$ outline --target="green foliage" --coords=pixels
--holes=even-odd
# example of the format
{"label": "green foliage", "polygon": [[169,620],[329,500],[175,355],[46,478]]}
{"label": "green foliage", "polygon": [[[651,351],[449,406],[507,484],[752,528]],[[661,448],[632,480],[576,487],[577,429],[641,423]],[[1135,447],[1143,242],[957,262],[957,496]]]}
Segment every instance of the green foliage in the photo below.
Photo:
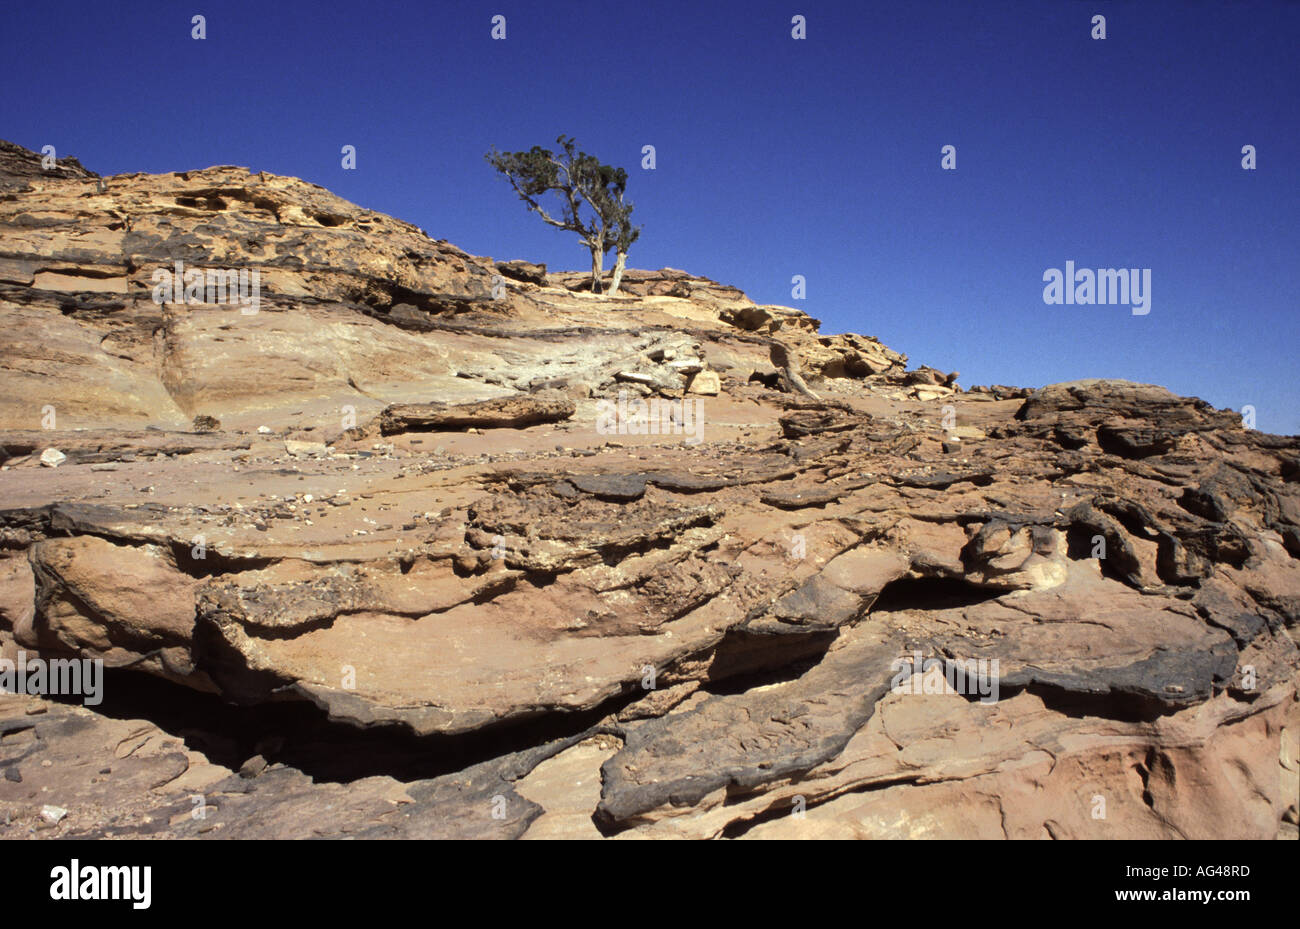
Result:
{"label": "green foliage", "polygon": [[[536,145],[527,151],[501,152],[494,149],[485,156],[490,165],[507,179],[521,199],[549,225],[576,233],[593,254],[593,290],[600,291],[599,256],[615,249],[622,259],[640,234],[640,227],[631,225],[630,217],[635,205],[624,199],[628,177],[624,169],[601,163],[597,158],[579,150],[572,138],[562,135],[557,138],[559,153]],[[544,206],[542,202],[549,194],[559,203],[559,208]]]}

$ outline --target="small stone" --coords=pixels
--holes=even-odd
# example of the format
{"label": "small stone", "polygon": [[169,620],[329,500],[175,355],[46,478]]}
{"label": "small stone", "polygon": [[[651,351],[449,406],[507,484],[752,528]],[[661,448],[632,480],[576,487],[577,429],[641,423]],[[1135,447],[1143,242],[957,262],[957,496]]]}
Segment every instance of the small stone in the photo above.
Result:
{"label": "small stone", "polygon": [[701,370],[692,378],[688,389],[689,393],[698,395],[715,396],[721,392],[721,382],[718,374],[710,370]]}
{"label": "small stone", "polygon": [[293,440],[285,440],[285,452],[295,458],[321,458],[327,456],[328,452],[324,443]]}
{"label": "small stone", "polygon": [[45,467],[55,468],[66,461],[67,456],[59,450],[52,448],[48,448],[41,453],[40,462]]}
{"label": "small stone", "polygon": [[44,819],[51,824],[56,824],[68,815],[68,810],[64,808],[47,804],[42,807],[41,814]]}
{"label": "small stone", "polygon": [[258,434],[268,434],[272,431],[269,427],[265,426],[258,426],[257,429]]}
{"label": "small stone", "polygon": [[259,754],[253,756],[244,762],[239,769],[239,775],[244,778],[248,779],[255,778],[265,770],[268,766],[266,758]]}

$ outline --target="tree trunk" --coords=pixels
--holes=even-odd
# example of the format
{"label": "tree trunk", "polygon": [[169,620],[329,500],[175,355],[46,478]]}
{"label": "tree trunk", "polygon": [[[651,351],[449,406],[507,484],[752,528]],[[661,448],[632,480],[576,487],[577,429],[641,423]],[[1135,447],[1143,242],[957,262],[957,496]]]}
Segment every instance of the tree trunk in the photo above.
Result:
{"label": "tree trunk", "polygon": [[602,292],[603,280],[603,250],[598,246],[591,248],[592,258],[592,292],[598,294]]}
{"label": "tree trunk", "polygon": [[773,364],[779,369],[782,382],[788,392],[798,393],[819,402],[821,398],[808,387],[801,374],[800,366],[796,353],[780,341],[773,339],[770,345],[770,357]]}
{"label": "tree trunk", "polygon": [[625,266],[627,254],[624,250],[617,253],[617,261],[612,273],[611,283],[606,295],[611,296],[615,295],[618,291]]}

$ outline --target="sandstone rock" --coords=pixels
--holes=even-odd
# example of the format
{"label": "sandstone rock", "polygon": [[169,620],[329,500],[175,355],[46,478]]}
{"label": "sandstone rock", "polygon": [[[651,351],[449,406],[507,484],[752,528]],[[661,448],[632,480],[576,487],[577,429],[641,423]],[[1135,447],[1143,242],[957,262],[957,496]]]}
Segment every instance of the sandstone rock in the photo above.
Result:
{"label": "sandstone rock", "polygon": [[36,583],[35,596],[38,622],[22,643],[35,648],[54,646],[103,659],[111,665],[147,665],[163,676],[187,677],[194,671],[186,650],[174,648],[190,641],[195,619],[195,581],[178,569],[173,553],[163,546],[117,545],[89,535],[65,539],[48,539],[33,546],[31,558]]}
{"label": "sandstone rock", "polygon": [[[435,318],[491,307],[492,264],[431,240],[413,226],[356,207],[311,184],[228,167],[164,175],[117,178],[106,193],[87,198],[92,174],[78,170],[40,171],[40,156],[7,146],[0,181],[9,191],[0,218],[9,257],[0,299],[1,372],[9,389],[0,400],[0,427],[34,428],[44,404],[56,406],[61,421],[104,427],[155,423],[183,429],[197,412],[227,419],[254,407],[275,406],[277,416],[301,407],[292,405],[327,392],[361,397],[353,385],[405,381],[430,389],[449,376],[439,362],[412,376],[406,361],[413,355],[440,358],[427,335],[411,334],[386,319],[392,305],[406,303]],[[172,270],[178,257],[190,268],[258,271],[261,291],[260,312],[246,315],[229,303],[155,303],[153,271]],[[249,359],[257,359],[258,378],[246,377]],[[27,221],[35,210],[44,218],[38,226]],[[174,250],[181,239],[186,242],[184,256]],[[40,358],[54,363],[38,373]]]}
{"label": "sandstone rock", "polygon": [[379,420],[381,434],[387,435],[414,430],[449,430],[479,428],[521,428],[538,424],[562,421],[572,416],[576,408],[574,402],[567,397],[537,395],[515,396],[466,404],[446,405],[422,404],[392,405],[383,411]]}
{"label": "sandstone rock", "polygon": [[966,577],[973,583],[1007,589],[1047,589],[1064,583],[1068,575],[1065,534],[1058,530],[1035,526],[1016,526],[1000,520],[992,520],[982,526],[961,552],[967,569]]}
{"label": "sandstone rock", "polygon": [[503,276],[520,281],[542,285],[547,282],[547,269],[545,264],[536,264],[520,260],[495,262],[495,267]]}
{"label": "sandstone rock", "polygon": [[647,370],[622,370],[615,373],[614,377],[616,381],[628,384],[641,385],[649,388],[653,391],[672,393],[680,392],[686,385],[686,379],[679,373],[675,371],[656,368]]}
{"label": "sandstone rock", "polygon": [[62,452],[57,449],[52,448],[48,448],[40,455],[40,462],[44,467],[55,468],[67,460],[67,456]]}
{"label": "sandstone rock", "polygon": [[295,458],[322,458],[328,455],[327,446],[322,442],[317,442],[294,440],[285,440],[284,446],[286,453]]}
{"label": "sandstone rock", "polygon": [[[586,292],[585,275],[490,262],[296,180],[227,169],[116,177],[102,195],[77,165],[37,174],[29,152],[0,145],[1,222],[8,256],[0,262],[0,516],[0,654],[105,660],[105,707],[14,694],[1,700],[3,835],[219,837],[1175,837],[1294,835],[1300,667],[1300,439],[1242,430],[1239,416],[1152,386],[1113,381],[959,390],[955,373],[919,366],[867,336],[818,334],[818,320],[680,270],[629,271],[616,301]],[[152,300],[150,270],[178,261],[259,269],[264,287],[260,312]],[[599,417],[617,394],[677,396],[711,395],[704,442],[661,428],[607,434]],[[73,463],[117,468],[40,470],[40,454],[53,444]],[[526,277],[493,301],[490,282],[508,270]],[[49,824],[39,810],[52,796],[69,813]],[[57,406],[59,430],[40,428],[43,404]],[[1106,795],[1108,819],[1093,819],[1088,801]],[[210,817],[194,819],[191,793],[204,795]],[[195,434],[219,414],[225,431]]]}
{"label": "sandstone rock", "polygon": [[707,396],[717,396],[721,390],[721,383],[718,375],[715,371],[702,370],[695,374],[690,381],[687,389],[689,393]]}

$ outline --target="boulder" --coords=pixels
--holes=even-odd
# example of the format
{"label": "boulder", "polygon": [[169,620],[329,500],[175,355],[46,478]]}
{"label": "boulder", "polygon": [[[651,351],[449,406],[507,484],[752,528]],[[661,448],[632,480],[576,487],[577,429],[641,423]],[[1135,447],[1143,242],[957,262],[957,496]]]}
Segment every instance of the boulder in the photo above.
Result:
{"label": "boulder", "polygon": [[505,277],[518,281],[542,285],[547,283],[547,268],[545,264],[537,264],[521,260],[495,261],[495,268]]}

